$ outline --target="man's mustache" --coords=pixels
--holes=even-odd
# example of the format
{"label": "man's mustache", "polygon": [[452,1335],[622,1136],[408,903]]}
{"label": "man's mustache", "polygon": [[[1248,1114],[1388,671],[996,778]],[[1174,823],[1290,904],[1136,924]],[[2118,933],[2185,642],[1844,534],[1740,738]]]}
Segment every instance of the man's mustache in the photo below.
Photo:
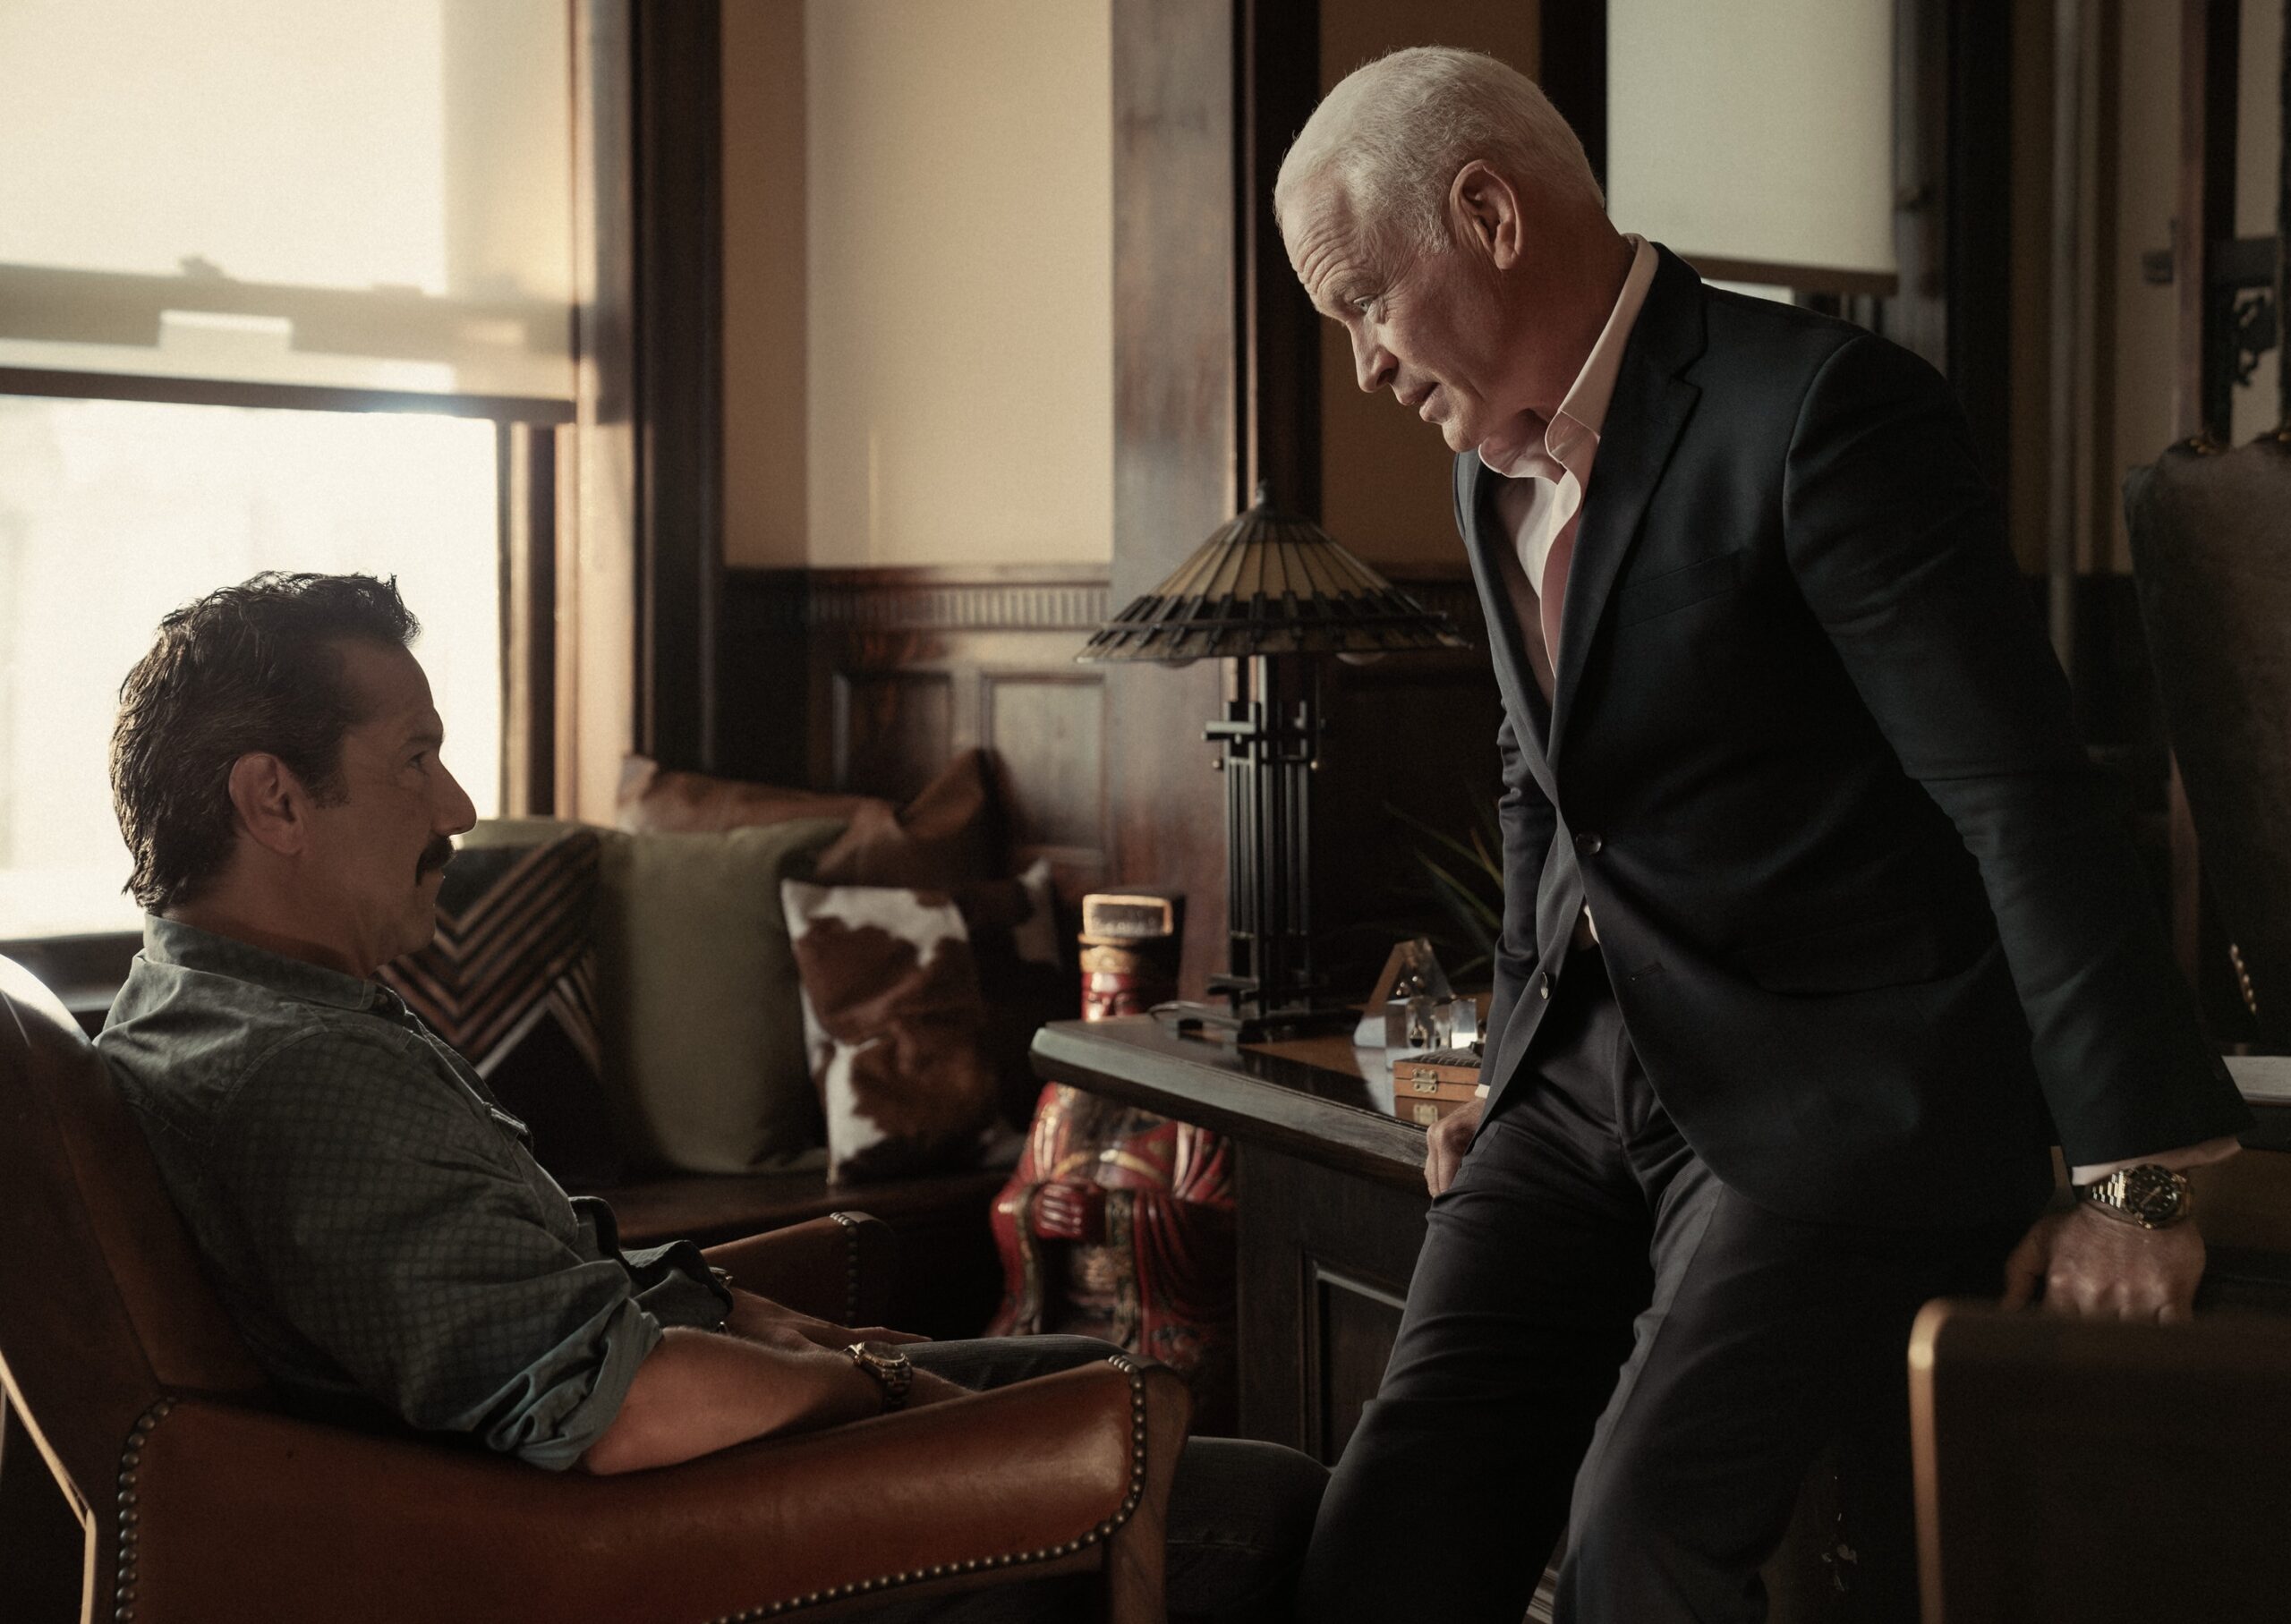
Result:
{"label": "man's mustache", "polygon": [[431,872],[442,869],[456,853],[451,839],[437,836],[424,849],[417,867],[417,878],[424,878]]}

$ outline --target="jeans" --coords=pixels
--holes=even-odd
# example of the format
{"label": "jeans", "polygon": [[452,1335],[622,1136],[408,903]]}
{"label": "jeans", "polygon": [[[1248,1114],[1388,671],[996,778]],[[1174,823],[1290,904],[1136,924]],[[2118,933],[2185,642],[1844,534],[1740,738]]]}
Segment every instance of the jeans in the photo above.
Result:
{"label": "jeans", "polygon": [[[1185,1444],[1170,1500],[1166,1533],[1166,1588],[1171,1624],[1246,1624],[1289,1617],[1298,1571],[1328,1474],[1316,1461],[1282,1446],[1253,1441],[1196,1438]],[[914,1344],[904,1348],[916,1367],[975,1390],[989,1389],[1101,1360],[1121,1350],[1109,1344],[1082,1337],[1042,1336]],[[1094,1579],[1071,1576],[898,1604],[865,1614],[865,1624],[1063,1624],[1086,1615]]]}

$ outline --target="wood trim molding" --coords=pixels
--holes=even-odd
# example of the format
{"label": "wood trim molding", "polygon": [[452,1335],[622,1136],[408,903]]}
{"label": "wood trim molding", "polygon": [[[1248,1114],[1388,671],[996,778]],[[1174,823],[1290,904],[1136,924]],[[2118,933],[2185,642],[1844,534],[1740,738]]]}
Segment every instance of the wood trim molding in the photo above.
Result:
{"label": "wood trim molding", "polygon": [[575,412],[571,401],[551,397],[476,395],[238,380],[165,375],[0,367],[0,394],[164,404],[363,413],[401,412],[487,419],[498,421],[549,425],[571,421]]}
{"label": "wood trim molding", "polygon": [[[1077,565],[806,569],[734,567],[727,572],[727,594],[744,602],[738,620],[746,628],[844,628],[875,631],[950,631],[1069,632],[1085,636],[1109,618],[1115,608],[1105,566]],[[1450,615],[1469,635],[1478,622],[1477,596],[1464,567],[1435,564],[1384,571],[1391,581],[1434,609]]]}
{"label": "wood trim molding", "polygon": [[1086,566],[789,570],[735,570],[729,573],[728,591],[752,601],[751,621],[779,627],[838,627],[873,630],[1072,632],[1078,642],[1107,619],[1111,597],[1105,568]]}

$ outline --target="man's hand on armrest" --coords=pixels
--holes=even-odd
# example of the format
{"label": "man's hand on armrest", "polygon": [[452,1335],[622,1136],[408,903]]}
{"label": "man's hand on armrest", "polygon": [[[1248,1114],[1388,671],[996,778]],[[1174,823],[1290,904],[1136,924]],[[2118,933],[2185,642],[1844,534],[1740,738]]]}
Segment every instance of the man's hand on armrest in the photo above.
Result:
{"label": "man's hand on armrest", "polygon": [[[2018,1309],[2040,1299],[2047,1311],[2071,1315],[2173,1322],[2189,1318],[2206,1262],[2206,1248],[2193,1218],[2152,1231],[2081,1204],[2041,1217],[2007,1260],[2004,1305]],[[2235,1137],[2222,1137],[2125,1161],[2077,1165],[2071,1173],[2072,1185],[2090,1186],[2125,1168],[2150,1162],[2177,1171],[2225,1161],[2241,1149]]]}
{"label": "man's hand on armrest", "polygon": [[[813,1346],[789,1348],[689,1328],[672,1328],[643,1360],[611,1424],[580,1458],[583,1470],[606,1475],[676,1464],[755,1439],[826,1427],[874,1416],[882,1410],[882,1390],[842,1351]],[[917,1372],[906,1401],[910,1407],[962,1395],[966,1390]]]}

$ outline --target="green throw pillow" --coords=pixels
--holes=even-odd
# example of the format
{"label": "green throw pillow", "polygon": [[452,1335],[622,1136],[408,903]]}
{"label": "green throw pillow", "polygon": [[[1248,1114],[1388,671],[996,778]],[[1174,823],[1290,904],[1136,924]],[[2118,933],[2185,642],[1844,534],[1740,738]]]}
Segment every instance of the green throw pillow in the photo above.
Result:
{"label": "green throw pillow", "polygon": [[[704,834],[630,834],[602,830],[597,929],[600,1019],[609,1083],[631,1161],[648,1170],[740,1174],[821,1161],[824,1130],[805,1053],[800,988],[779,896],[783,880],[805,878],[815,855],[844,831],[840,820],[807,819]],[[480,827],[466,842],[531,841],[543,821],[504,820]]]}

